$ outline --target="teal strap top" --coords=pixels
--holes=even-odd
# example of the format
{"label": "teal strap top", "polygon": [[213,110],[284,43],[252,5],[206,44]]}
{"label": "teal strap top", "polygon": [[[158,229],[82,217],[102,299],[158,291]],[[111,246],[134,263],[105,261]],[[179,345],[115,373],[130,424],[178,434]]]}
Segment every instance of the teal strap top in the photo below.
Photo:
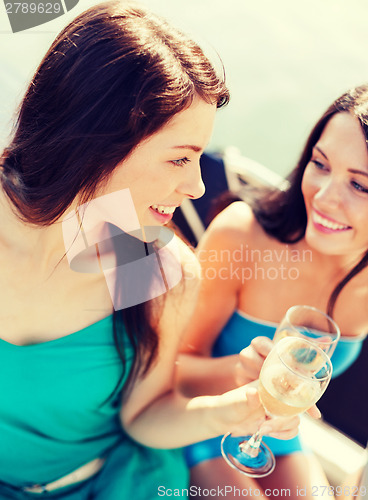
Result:
{"label": "teal strap top", "polygon": [[[241,350],[249,345],[253,338],[260,336],[266,336],[272,339],[278,324],[254,318],[240,311],[236,311],[229,320],[216,341],[213,351],[213,356],[217,357],[227,355],[239,353]],[[365,335],[352,337],[342,336],[339,341],[331,358],[333,366],[333,377],[338,376],[351,366],[357,358],[361,351]]]}
{"label": "teal strap top", "polygon": [[[104,456],[124,435],[119,418],[121,391],[114,391],[122,375],[122,363],[114,345],[111,315],[79,331],[52,341],[22,347],[0,340],[0,480],[16,486],[50,482],[69,473],[94,458]],[[128,369],[132,359],[131,347],[126,345],[125,351]]]}

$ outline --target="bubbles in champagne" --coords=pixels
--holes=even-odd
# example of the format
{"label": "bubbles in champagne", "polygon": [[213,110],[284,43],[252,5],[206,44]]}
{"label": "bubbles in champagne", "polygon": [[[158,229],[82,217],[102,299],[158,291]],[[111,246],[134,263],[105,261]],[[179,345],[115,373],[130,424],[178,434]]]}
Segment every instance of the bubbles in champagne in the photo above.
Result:
{"label": "bubbles in champagne", "polygon": [[281,365],[271,365],[262,370],[261,377],[260,397],[265,407],[271,414],[282,416],[292,415],[300,413],[311,406],[319,398],[321,391],[320,383],[313,378],[307,379],[294,374]]}

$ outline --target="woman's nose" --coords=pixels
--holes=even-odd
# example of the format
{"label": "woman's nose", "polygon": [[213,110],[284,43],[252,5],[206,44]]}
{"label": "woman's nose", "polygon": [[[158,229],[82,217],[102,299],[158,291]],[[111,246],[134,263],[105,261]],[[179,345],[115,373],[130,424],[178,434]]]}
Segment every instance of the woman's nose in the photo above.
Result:
{"label": "woman's nose", "polygon": [[203,196],[205,192],[205,186],[202,179],[201,170],[198,162],[198,166],[192,168],[187,170],[185,177],[179,187],[178,190],[187,197],[191,199],[195,199],[199,198]]}
{"label": "woman's nose", "polygon": [[331,178],[327,178],[321,183],[317,192],[315,195],[315,200],[319,202],[322,205],[328,207],[334,207],[339,205],[342,199],[342,188],[340,182]]}

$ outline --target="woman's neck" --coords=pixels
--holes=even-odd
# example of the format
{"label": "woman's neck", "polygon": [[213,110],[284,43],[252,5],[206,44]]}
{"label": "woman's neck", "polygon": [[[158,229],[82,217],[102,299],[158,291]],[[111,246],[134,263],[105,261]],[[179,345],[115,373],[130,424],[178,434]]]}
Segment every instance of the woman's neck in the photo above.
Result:
{"label": "woman's neck", "polygon": [[15,209],[3,191],[0,191],[0,216],[1,220],[0,233],[0,247],[2,252],[8,252],[12,257],[33,263],[41,269],[49,268],[62,259],[65,252],[61,226],[61,222],[46,226],[39,226],[22,221],[18,216]]}
{"label": "woman's neck", "polygon": [[321,273],[320,276],[324,276],[324,279],[329,276],[331,277],[331,281],[342,278],[359,263],[363,256],[364,253],[344,255],[330,255],[319,252],[308,245],[305,239],[302,239],[301,244],[310,251],[312,256],[311,261],[313,261],[313,267],[316,271]]}

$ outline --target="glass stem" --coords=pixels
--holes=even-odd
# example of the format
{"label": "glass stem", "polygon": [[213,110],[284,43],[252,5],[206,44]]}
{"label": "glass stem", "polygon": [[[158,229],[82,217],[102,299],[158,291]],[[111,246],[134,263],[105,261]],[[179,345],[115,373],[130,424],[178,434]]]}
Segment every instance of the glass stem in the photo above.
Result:
{"label": "glass stem", "polygon": [[260,446],[262,441],[262,437],[263,437],[259,429],[255,434],[252,435],[248,441],[243,441],[245,442],[240,443],[239,447],[241,451],[241,452],[245,453],[251,457],[254,458],[258,456]]}

